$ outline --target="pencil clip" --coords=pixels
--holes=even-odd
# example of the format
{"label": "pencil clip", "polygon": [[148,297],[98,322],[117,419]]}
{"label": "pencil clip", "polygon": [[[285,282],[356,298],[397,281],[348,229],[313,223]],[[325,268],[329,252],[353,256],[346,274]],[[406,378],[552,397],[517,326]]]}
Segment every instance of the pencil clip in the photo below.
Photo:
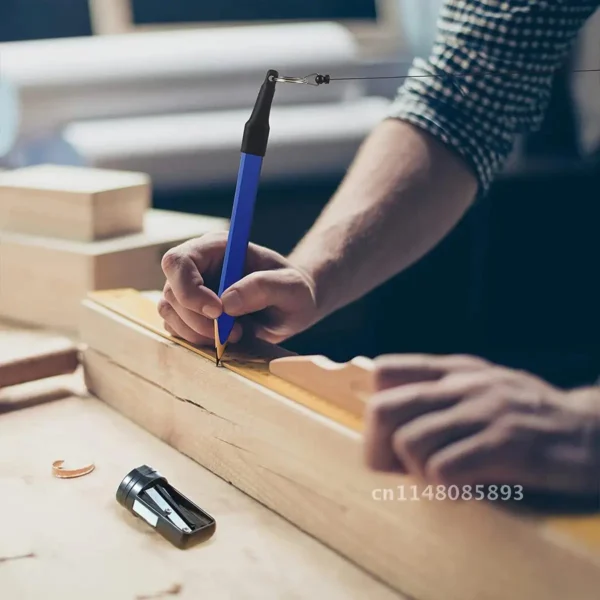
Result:
{"label": "pencil clip", "polygon": [[285,76],[273,77],[273,81],[281,83],[285,83],[302,84],[308,85],[317,86],[324,84],[329,84],[331,79],[329,75],[322,75],[317,73],[313,73],[304,77],[289,77]]}

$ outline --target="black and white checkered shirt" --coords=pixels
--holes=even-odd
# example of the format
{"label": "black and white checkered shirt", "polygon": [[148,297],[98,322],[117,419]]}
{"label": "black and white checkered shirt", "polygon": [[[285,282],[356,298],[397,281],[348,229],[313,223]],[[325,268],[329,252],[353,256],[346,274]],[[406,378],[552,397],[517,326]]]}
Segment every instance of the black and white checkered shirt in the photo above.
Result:
{"label": "black and white checkered shirt", "polygon": [[565,61],[581,27],[600,5],[600,0],[446,0],[440,14],[438,32],[429,60],[415,59],[409,74],[418,77],[407,79],[401,88],[390,112],[391,117],[400,118],[426,130],[458,152],[474,169],[480,184],[480,192],[485,193],[510,154],[518,135],[536,130],[541,125],[549,102],[553,76]]}

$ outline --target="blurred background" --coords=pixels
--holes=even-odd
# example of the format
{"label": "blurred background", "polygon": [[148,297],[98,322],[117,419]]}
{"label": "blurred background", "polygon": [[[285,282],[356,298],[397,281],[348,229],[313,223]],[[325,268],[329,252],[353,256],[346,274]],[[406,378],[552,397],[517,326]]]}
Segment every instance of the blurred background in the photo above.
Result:
{"label": "blurred background", "polygon": [[[152,176],[154,207],[224,217],[230,216],[243,126],[267,68],[293,77],[321,71],[336,76],[372,78],[318,87],[279,86],[273,113],[270,142],[251,240],[287,254],[311,225],[340,182],[362,140],[381,119],[400,82],[373,78],[405,74],[414,56],[428,54],[441,0],[220,0],[214,3],[181,0],[4,0],[0,5],[0,166],[5,169],[50,162],[142,171]],[[600,20],[598,13],[583,30],[568,64],[555,80],[551,106],[541,131],[519,140],[512,159],[486,199],[475,205],[459,226],[435,251],[401,276],[286,345],[299,353],[323,353],[336,360],[394,352],[468,352],[535,372],[563,386],[594,382],[600,371],[598,274],[600,197],[600,74],[573,74],[573,68],[599,68]]]}

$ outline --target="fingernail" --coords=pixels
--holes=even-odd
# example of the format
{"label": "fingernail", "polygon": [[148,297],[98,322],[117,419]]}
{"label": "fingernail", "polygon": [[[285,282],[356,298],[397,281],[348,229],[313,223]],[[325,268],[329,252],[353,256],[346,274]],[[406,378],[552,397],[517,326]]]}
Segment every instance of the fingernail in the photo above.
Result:
{"label": "fingernail", "polygon": [[242,309],[242,300],[240,294],[234,290],[224,295],[222,299],[225,312],[229,313],[233,313],[238,312]]}
{"label": "fingernail", "polygon": [[205,316],[210,319],[214,319],[218,318],[221,314],[221,310],[217,307],[212,305],[209,305],[204,307],[202,311]]}

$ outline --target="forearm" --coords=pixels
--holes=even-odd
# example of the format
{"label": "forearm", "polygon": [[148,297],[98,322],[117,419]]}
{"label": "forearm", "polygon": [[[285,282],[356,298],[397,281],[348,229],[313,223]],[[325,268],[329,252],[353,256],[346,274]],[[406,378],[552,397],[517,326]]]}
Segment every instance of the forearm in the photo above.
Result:
{"label": "forearm", "polygon": [[436,245],[456,224],[473,201],[477,191],[477,181],[465,162],[424,131],[398,120],[389,120],[380,124],[365,142],[341,186],[312,228],[291,254],[290,260],[311,275],[315,282],[317,299],[322,317],[357,299],[418,260]]}
{"label": "forearm", "polygon": [[[581,25],[597,7],[597,0],[574,0],[570,2],[496,2],[485,0],[447,0],[442,7],[437,39],[428,62],[417,59],[389,114],[399,120],[383,122],[370,136],[340,188],[319,219],[289,258],[315,278],[317,298],[323,316],[354,300],[418,260],[446,235],[472,202],[478,190],[483,195],[512,150],[516,135],[536,129],[544,118],[554,72],[562,65]],[[543,35],[546,43],[531,45],[532,35]],[[504,24],[500,33],[497,22]],[[477,14],[478,18],[465,18]]]}

